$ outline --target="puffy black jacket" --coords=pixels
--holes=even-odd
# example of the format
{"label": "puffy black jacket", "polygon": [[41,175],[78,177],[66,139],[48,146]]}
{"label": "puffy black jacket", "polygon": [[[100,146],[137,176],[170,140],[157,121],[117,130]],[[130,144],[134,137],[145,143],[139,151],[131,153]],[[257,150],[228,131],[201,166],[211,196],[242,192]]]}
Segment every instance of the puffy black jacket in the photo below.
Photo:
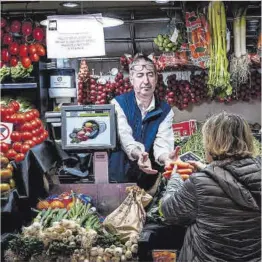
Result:
{"label": "puffy black jacket", "polygon": [[178,261],[184,262],[235,261],[247,262],[252,261],[261,261],[261,163],[257,159],[249,158],[227,162],[218,162],[210,165],[200,173],[192,174],[188,180],[183,182],[177,173],[172,176],[168,184],[166,193],[161,200],[161,210],[167,222],[171,224],[179,224],[188,225],[183,246]]}

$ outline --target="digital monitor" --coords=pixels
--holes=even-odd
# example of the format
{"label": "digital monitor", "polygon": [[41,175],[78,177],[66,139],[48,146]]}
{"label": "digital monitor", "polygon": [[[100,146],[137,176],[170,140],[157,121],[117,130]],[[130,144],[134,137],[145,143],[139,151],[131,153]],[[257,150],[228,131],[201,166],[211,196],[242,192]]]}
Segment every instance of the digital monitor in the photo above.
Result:
{"label": "digital monitor", "polygon": [[62,124],[62,149],[67,150],[81,151],[90,149],[95,150],[111,149],[115,148],[116,144],[116,131],[115,110],[114,105],[105,104],[107,105],[93,105],[63,106],[61,110]]}

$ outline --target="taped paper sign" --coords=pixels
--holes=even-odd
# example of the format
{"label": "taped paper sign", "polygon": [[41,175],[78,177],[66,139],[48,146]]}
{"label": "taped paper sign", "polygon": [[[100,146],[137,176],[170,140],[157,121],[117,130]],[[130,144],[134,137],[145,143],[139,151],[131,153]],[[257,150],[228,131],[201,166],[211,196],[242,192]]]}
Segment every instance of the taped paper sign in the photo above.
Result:
{"label": "taped paper sign", "polygon": [[12,132],[13,128],[13,124],[11,123],[0,122],[0,142],[4,142],[8,144],[11,144],[11,141],[10,136]]}
{"label": "taped paper sign", "polygon": [[81,15],[51,16],[47,17],[48,21],[47,26],[47,58],[75,58],[82,57],[101,56],[105,55],[105,49],[104,32],[103,27],[102,18],[101,14],[97,14],[93,15]]}

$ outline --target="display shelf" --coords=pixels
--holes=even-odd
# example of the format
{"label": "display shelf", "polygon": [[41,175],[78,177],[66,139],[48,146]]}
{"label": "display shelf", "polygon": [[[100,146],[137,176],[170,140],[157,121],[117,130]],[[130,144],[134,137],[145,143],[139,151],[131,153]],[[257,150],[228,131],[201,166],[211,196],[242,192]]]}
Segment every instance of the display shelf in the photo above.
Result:
{"label": "display shelf", "polygon": [[5,89],[9,90],[14,89],[36,89],[37,87],[37,83],[5,83],[7,84],[2,84],[0,85],[0,89]]}

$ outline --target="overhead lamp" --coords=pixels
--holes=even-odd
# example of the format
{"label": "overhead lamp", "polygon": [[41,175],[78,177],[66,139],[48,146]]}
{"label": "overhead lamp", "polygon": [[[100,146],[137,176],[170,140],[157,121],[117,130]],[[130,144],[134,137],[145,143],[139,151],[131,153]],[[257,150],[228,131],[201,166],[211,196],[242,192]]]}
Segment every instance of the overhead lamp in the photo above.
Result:
{"label": "overhead lamp", "polygon": [[124,24],[124,21],[120,19],[108,17],[102,17],[102,23],[104,28],[118,26]]}
{"label": "overhead lamp", "polygon": [[[124,24],[124,21],[120,19],[108,17],[102,17],[102,18],[98,20],[102,22],[104,28],[112,27],[117,26]],[[48,20],[46,19],[47,20],[43,20],[39,23],[43,26],[47,27],[48,25]]]}
{"label": "overhead lamp", "polygon": [[169,2],[169,0],[155,0],[155,2],[160,4],[164,4]]}
{"label": "overhead lamp", "polygon": [[68,8],[74,8],[79,6],[81,5],[77,2],[63,2],[59,4],[62,6]]}

